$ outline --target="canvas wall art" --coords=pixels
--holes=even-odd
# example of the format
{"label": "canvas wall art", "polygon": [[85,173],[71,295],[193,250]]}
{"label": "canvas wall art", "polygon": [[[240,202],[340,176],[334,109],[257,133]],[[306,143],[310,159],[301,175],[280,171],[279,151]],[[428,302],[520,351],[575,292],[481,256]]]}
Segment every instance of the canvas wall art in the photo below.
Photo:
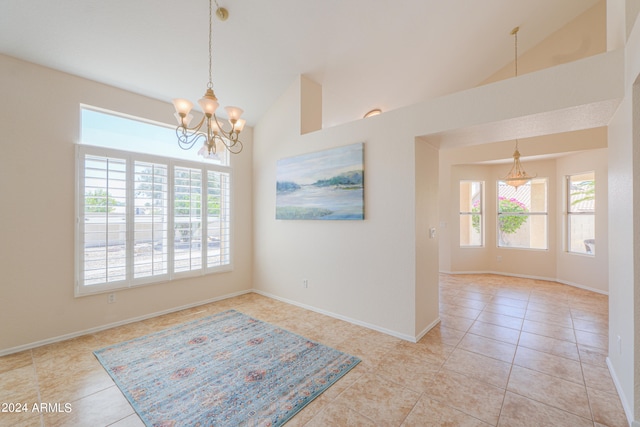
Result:
{"label": "canvas wall art", "polygon": [[364,220],[364,142],[345,146],[282,159],[277,162],[276,191],[276,219],[305,220]]}

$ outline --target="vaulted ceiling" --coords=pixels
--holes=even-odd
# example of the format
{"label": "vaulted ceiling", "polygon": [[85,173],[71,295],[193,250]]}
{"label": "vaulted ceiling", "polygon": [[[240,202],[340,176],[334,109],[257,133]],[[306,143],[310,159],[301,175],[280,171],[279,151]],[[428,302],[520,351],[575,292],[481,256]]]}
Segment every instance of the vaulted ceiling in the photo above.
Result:
{"label": "vaulted ceiling", "polygon": [[[323,86],[323,126],[328,127],[360,118],[371,108],[381,108],[386,111],[409,105],[433,97],[473,87],[513,60],[513,41],[509,31],[520,25],[519,42],[522,53],[595,4],[596,0],[218,0],[231,14],[225,23],[214,19],[213,66],[214,89],[222,105],[235,105],[243,107],[248,124],[254,125],[300,73]],[[176,97],[198,100],[205,91],[208,76],[208,1],[204,0],[1,0],[0,5],[0,53],[25,60],[169,102]]]}

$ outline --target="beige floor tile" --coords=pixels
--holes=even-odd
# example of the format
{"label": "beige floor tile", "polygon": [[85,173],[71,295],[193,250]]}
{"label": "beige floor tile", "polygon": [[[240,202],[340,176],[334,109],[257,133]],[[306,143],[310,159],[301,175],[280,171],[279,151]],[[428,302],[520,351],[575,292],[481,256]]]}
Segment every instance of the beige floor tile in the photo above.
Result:
{"label": "beige floor tile", "polygon": [[578,344],[584,345],[597,348],[604,350],[608,350],[608,337],[604,335],[594,334],[594,333],[577,330],[575,332]]}
{"label": "beige floor tile", "polygon": [[110,425],[109,427],[145,427],[145,425],[142,421],[137,414],[133,414],[127,417],[126,417],[115,423]]}
{"label": "beige floor tile", "polygon": [[492,304],[502,305],[520,309],[525,310],[528,304],[528,299],[520,299],[512,298],[499,294],[494,296],[494,297],[491,301]]}
{"label": "beige floor tile", "polygon": [[567,380],[582,385],[584,384],[582,369],[580,362],[575,360],[565,358],[519,346],[514,360],[514,364],[523,367]]}
{"label": "beige floor tile", "polygon": [[572,317],[568,314],[560,314],[556,311],[549,312],[545,312],[528,309],[525,315],[525,319],[543,323],[547,323],[563,327],[573,328]]}
{"label": "beige floor tile", "polygon": [[606,336],[608,335],[608,323],[590,321],[576,318],[573,319],[574,329]]}
{"label": "beige floor tile", "polygon": [[40,395],[43,402],[67,402],[80,399],[114,386],[114,381],[99,363],[94,368],[88,369],[77,369],[72,366],[65,366],[65,368],[44,373],[38,370],[38,378],[40,389]]}
{"label": "beige floor tile", "polygon": [[459,344],[459,348],[476,353],[480,354],[499,360],[510,363],[512,363],[515,354],[516,346],[511,344],[472,334],[466,334]]}
{"label": "beige floor tile", "polygon": [[457,347],[447,360],[443,367],[448,370],[456,372],[503,389],[506,387],[511,368],[511,363],[504,362],[479,354],[467,351]]}
{"label": "beige floor tile", "polygon": [[357,382],[340,394],[333,402],[354,410],[372,420],[379,425],[398,425],[404,420],[420,397],[420,393],[414,392],[374,374],[365,374]]}
{"label": "beige floor tile", "polygon": [[578,349],[581,363],[586,364],[602,367],[607,367],[606,359],[608,356],[607,351],[602,349],[587,346],[583,345],[578,345]]}
{"label": "beige floor tile", "polygon": [[443,344],[439,341],[426,339],[422,339],[419,343],[412,343],[405,341],[399,342],[392,347],[392,351],[386,354],[386,358],[390,358],[396,356],[409,356],[420,361],[441,366],[453,351],[455,347]]}
{"label": "beige floor tile", "polygon": [[502,389],[449,370],[444,369],[436,375],[427,391],[425,391],[425,395],[440,402],[445,402],[452,407],[492,425],[496,425],[500,413],[505,391]]}
{"label": "beige floor tile", "polygon": [[574,414],[588,419],[592,418],[585,386],[571,382],[552,376],[518,366],[514,364],[509,380],[507,389],[512,392]]}
{"label": "beige floor tile", "polygon": [[135,413],[133,409],[117,387],[114,386],[76,401],[70,402],[71,406],[71,411],[67,413],[63,412],[59,413],[49,413],[44,415],[45,425],[49,427],[69,427],[106,426],[124,419]]}
{"label": "beige floor tile", "polygon": [[526,308],[521,308],[505,305],[493,303],[490,303],[485,306],[484,311],[486,311],[504,315],[513,317],[524,318],[526,312]]}
{"label": "beige floor tile", "polygon": [[526,332],[522,332],[520,336],[519,346],[525,347],[540,351],[575,360],[579,360],[577,345],[574,343],[531,333]]}
{"label": "beige floor tile", "polygon": [[522,331],[557,339],[565,341],[576,342],[575,334],[573,329],[547,323],[536,322],[531,320],[524,320]]}
{"label": "beige floor tile", "polygon": [[43,426],[43,420],[41,414],[31,412],[32,406],[28,411],[24,412],[18,412],[0,413],[0,427],[39,427]]}
{"label": "beige floor tile", "polygon": [[447,345],[452,346],[456,346],[460,341],[465,334],[465,332],[443,326],[442,324],[438,324],[420,339],[419,343],[433,342]]}
{"label": "beige floor tile", "polygon": [[467,332],[470,333],[493,339],[511,344],[517,344],[520,336],[520,331],[513,329],[484,322],[476,321]]}
{"label": "beige floor tile", "polygon": [[608,368],[595,366],[585,364],[582,366],[585,383],[587,387],[593,389],[613,394],[617,394],[617,391]]}
{"label": "beige floor tile", "polygon": [[470,328],[474,321],[474,320],[445,313],[440,313],[441,325],[445,327],[465,332]]}
{"label": "beige floor tile", "polygon": [[451,407],[443,404],[426,396],[422,396],[402,425],[402,427],[439,427],[443,426],[470,427],[487,427],[491,425]]}
{"label": "beige floor tile", "polygon": [[7,371],[28,366],[33,363],[32,355],[31,354],[31,350],[27,350],[9,355],[0,357],[0,374]]}
{"label": "beige floor tile", "polygon": [[435,374],[440,370],[442,363],[433,361],[420,360],[409,356],[397,354],[389,354],[377,366],[376,374],[385,379],[393,382],[411,390],[421,393],[427,388]]}
{"label": "beige floor tile", "polygon": [[589,427],[593,425],[589,419],[584,418],[531,399],[509,392],[507,391],[498,426],[510,427]]}
{"label": "beige floor tile", "polygon": [[520,330],[522,326],[523,320],[522,318],[514,317],[491,312],[487,311],[483,311],[478,317],[477,320],[482,322],[489,323],[504,327]]}
{"label": "beige floor tile", "polygon": [[334,403],[329,405],[311,419],[308,423],[304,424],[307,427],[324,427],[328,426],[345,427],[375,427],[379,424],[350,408],[337,403]]}
{"label": "beige floor tile", "polygon": [[528,425],[570,426],[593,425],[597,427],[627,426],[624,412],[606,366],[608,326],[607,296],[552,282],[495,275],[441,275],[441,322],[415,344],[340,320],[251,293],[139,322],[0,358],[0,400],[15,398],[46,402],[71,402],[75,413],[42,415],[35,413],[0,415],[0,426],[23,427],[51,425],[106,427],[141,427],[142,423],[91,351],[174,325],[231,309],[249,314],[321,343],[362,357],[363,361],[290,420],[286,426],[349,425],[421,426],[437,425],[476,426],[497,424],[509,426]]}
{"label": "beige floor tile", "polygon": [[458,306],[477,310],[481,310],[485,307],[486,303],[479,299],[472,299],[461,296],[458,296],[451,300],[450,304]]}
{"label": "beige floor tile", "polygon": [[0,403],[26,403],[30,406],[34,403],[39,403],[38,383],[35,371],[33,365],[23,367],[4,372],[0,374]]}
{"label": "beige floor tile", "polygon": [[588,388],[587,390],[593,414],[594,423],[595,422],[611,427],[628,427],[629,423],[626,417],[619,396]]}
{"label": "beige floor tile", "polygon": [[464,307],[451,304],[441,303],[440,306],[440,313],[444,313],[466,318],[474,320],[479,316],[482,311],[481,310]]}

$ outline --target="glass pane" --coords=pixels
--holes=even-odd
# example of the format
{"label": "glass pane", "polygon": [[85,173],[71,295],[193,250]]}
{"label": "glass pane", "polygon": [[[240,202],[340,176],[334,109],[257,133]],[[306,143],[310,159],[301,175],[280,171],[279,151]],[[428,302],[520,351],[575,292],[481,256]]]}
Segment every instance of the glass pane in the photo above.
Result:
{"label": "glass pane", "polygon": [[168,270],[168,200],[167,165],[142,162],[136,162],[134,176],[134,277],[136,278],[167,274]]}
{"label": "glass pane", "polygon": [[481,215],[460,214],[460,246],[482,246],[482,238],[480,226],[481,222]]}
{"label": "glass pane", "polygon": [[176,167],[174,173],[174,271],[179,272],[200,269],[202,265],[202,252],[201,201],[202,173],[199,169],[182,168]]}
{"label": "glass pane", "polygon": [[203,145],[201,141],[196,142],[189,150],[184,150],[178,145],[175,126],[163,126],[139,120],[124,117],[99,111],[83,108],[81,112],[81,143],[91,145],[136,152],[145,153],[152,152],[159,155],[191,161],[199,161],[225,165],[230,164],[226,148],[218,150],[217,155],[206,159],[197,154]]}
{"label": "glass pane", "polygon": [[595,255],[595,215],[572,215],[570,214],[568,218],[569,220],[569,237],[568,248],[569,252]]}
{"label": "glass pane", "polygon": [[482,182],[478,181],[460,181],[460,246],[482,246],[482,228],[483,224],[482,217],[483,206],[482,199]]}
{"label": "glass pane", "polygon": [[84,233],[83,276],[85,285],[91,285],[126,280],[126,160],[120,159],[92,156],[85,156],[84,193]]}
{"label": "glass pane", "polygon": [[595,213],[595,173],[593,172],[583,174],[570,176],[568,182],[569,187],[568,191],[569,195],[568,212],[574,213],[578,212]]}
{"label": "glass pane", "polygon": [[547,181],[543,178],[532,180],[516,189],[502,181],[498,181],[498,247],[506,247],[540,249],[547,249]]}

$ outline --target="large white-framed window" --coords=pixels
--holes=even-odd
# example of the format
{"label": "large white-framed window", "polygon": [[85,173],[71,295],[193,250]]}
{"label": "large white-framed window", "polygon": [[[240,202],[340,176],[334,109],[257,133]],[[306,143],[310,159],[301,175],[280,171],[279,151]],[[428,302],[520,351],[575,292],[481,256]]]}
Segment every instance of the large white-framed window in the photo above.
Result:
{"label": "large white-framed window", "polygon": [[497,237],[498,247],[507,248],[539,249],[544,250],[548,249],[548,193],[547,189],[548,185],[546,178],[536,178],[516,189],[502,181],[498,181],[497,220]]}
{"label": "large white-framed window", "polygon": [[482,247],[484,244],[484,215],[483,192],[484,183],[480,181],[461,180],[459,184],[460,226],[460,247]]}
{"label": "large white-framed window", "polygon": [[595,173],[594,171],[566,176],[566,236],[567,240],[566,247],[567,252],[588,255],[595,255],[595,217],[596,213],[595,208],[596,195],[595,188]]}
{"label": "large white-framed window", "polygon": [[[79,144],[76,151],[76,277],[75,295],[79,296],[153,283],[170,281],[177,278],[231,270],[231,167],[223,164],[192,161],[86,144]],[[153,134],[157,125],[147,123]]]}

